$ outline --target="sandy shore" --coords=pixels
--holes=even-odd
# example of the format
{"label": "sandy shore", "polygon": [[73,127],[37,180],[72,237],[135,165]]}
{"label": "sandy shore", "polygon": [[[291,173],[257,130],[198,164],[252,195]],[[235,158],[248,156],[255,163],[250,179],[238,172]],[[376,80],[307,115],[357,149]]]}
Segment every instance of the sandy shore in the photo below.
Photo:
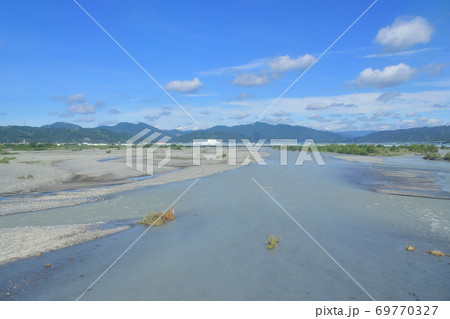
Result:
{"label": "sandy shore", "polygon": [[112,228],[102,228],[99,222],[94,224],[61,225],[53,226],[35,226],[19,227],[0,230],[0,265],[17,260],[35,256],[55,250],[75,245],[86,241],[100,238],[129,228],[129,226],[125,226]]}
{"label": "sandy shore", "polygon": [[352,162],[371,163],[381,164],[384,163],[384,158],[380,156],[371,156],[355,155],[337,154],[333,154],[332,156],[339,159]]}
{"label": "sandy shore", "polygon": [[386,164],[383,157],[377,156],[366,156],[338,154],[333,154],[332,156],[339,159],[351,162],[374,164],[368,168],[368,172],[373,175],[374,184],[370,185],[373,190],[379,193],[402,196],[417,197],[450,200],[449,193],[441,189],[439,182],[439,177],[436,171],[424,169],[405,169],[401,167],[391,166]]}
{"label": "sandy shore", "polygon": [[[86,150],[77,152],[61,151],[22,152],[14,156],[18,158],[7,164],[1,164],[0,170],[0,215],[6,215],[75,205],[107,199],[111,195],[148,186],[164,184],[198,178],[237,168],[249,154],[243,150],[237,150],[237,165],[228,165],[227,157],[216,156],[215,149],[211,148],[202,148],[202,156],[211,156],[210,161],[202,158],[200,166],[193,166],[192,161],[192,150],[188,148],[181,150],[172,150],[171,161],[158,170],[155,166],[153,176],[148,176],[136,169],[127,167],[125,163],[125,150],[113,150],[110,155],[100,150]],[[155,154],[155,164],[165,156],[164,151]],[[143,179],[134,179],[141,176]]]}

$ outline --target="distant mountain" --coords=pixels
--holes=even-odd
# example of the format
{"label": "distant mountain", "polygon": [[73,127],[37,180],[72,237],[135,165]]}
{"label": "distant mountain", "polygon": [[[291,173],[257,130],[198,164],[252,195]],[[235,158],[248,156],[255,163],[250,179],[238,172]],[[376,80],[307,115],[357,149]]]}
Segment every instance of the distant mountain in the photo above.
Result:
{"label": "distant mountain", "polygon": [[145,123],[131,123],[123,122],[113,126],[100,126],[96,128],[85,128],[69,123],[59,122],[40,127],[18,126],[0,126],[0,143],[17,143],[22,141],[48,143],[125,143],[129,138],[145,129],[149,129],[153,132],[157,132],[172,137],[171,142],[190,142],[194,139],[221,139],[226,141],[230,139],[247,139],[254,143],[261,139],[296,139],[300,143],[307,139],[312,139],[316,142],[321,143],[325,142],[330,143],[342,142],[357,143],[381,143],[404,142],[433,142],[437,141],[450,142],[450,126],[427,127],[376,132],[364,131],[331,132],[312,129],[307,127],[282,124],[274,125],[258,122],[253,125],[221,126],[215,126],[208,129],[194,131],[162,130]]}
{"label": "distant mountain", "polygon": [[28,142],[53,143],[82,143],[86,142],[91,143],[124,143],[129,137],[129,135],[116,132],[112,132],[108,130],[87,128],[65,128],[43,127],[15,126],[0,126],[0,143],[19,143],[24,140]]}
{"label": "distant mountain", "polygon": [[373,143],[396,142],[434,142],[439,141],[446,142],[450,142],[450,126],[445,126],[427,127],[382,131],[377,132],[355,139],[355,142],[362,143]]}
{"label": "distant mountain", "polygon": [[44,125],[40,127],[45,128],[58,128],[75,129],[82,129],[82,127],[81,126],[70,123],[62,122],[55,122],[55,123],[48,125]]}
{"label": "distant mountain", "polygon": [[377,132],[374,130],[361,130],[357,131],[346,131],[332,132],[346,139],[352,139],[362,137],[372,133]]}
{"label": "distant mountain", "polygon": [[149,129],[153,132],[158,132],[164,135],[171,136],[171,137],[178,136],[185,134],[185,132],[178,130],[161,130],[155,127],[145,123],[140,122],[136,124],[127,122],[121,122],[113,126],[100,126],[96,129],[104,129],[109,130],[113,132],[123,133],[129,135],[130,137],[140,132],[145,129]]}
{"label": "distant mountain", "polygon": [[194,139],[221,139],[225,140],[232,139],[248,139],[254,143],[260,139],[296,139],[300,142],[302,142],[306,139],[312,139],[316,142],[335,142],[342,141],[342,138],[336,134],[330,132],[317,130],[301,126],[294,126],[282,124],[273,125],[260,122],[254,124],[242,125],[227,127],[229,126],[215,126],[208,129],[195,131],[174,138],[174,141],[183,142],[190,142]]}

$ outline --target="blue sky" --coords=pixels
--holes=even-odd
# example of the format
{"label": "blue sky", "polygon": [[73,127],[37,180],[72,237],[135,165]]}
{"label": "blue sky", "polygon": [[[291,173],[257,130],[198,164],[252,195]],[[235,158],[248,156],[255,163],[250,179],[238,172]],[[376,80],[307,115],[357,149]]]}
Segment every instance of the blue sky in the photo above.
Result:
{"label": "blue sky", "polygon": [[[88,127],[111,125],[122,121],[147,123],[162,128],[190,129],[251,123],[303,73],[320,55],[373,1],[354,0],[308,1],[145,1],[78,0],[79,4],[97,20],[199,124],[199,126],[159,87],[71,0],[43,1],[15,1],[2,1],[0,6],[0,125],[25,125],[38,126],[59,121],[69,122]],[[391,129],[450,124],[450,1],[427,1],[379,0],[260,120],[270,123],[286,123],[330,130]]]}

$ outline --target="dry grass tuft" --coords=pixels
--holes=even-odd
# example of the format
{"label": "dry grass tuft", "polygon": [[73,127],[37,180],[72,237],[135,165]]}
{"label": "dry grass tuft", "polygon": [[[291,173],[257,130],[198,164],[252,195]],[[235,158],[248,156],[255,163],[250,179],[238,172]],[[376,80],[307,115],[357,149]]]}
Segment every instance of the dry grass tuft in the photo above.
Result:
{"label": "dry grass tuft", "polygon": [[166,212],[162,213],[163,212],[152,213],[148,213],[142,220],[138,221],[138,223],[143,224],[150,226],[154,225],[155,226],[160,226],[164,225],[167,221],[170,221],[175,219],[174,208],[172,205]]}
{"label": "dry grass tuft", "polygon": [[450,256],[438,250],[430,250],[432,251],[427,251],[427,253],[437,256]]}

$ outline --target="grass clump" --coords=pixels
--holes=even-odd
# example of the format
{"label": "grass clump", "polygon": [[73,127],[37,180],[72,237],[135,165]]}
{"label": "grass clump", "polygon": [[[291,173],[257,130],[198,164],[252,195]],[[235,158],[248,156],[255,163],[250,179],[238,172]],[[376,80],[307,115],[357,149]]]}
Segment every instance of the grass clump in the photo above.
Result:
{"label": "grass clump", "polygon": [[23,180],[27,179],[29,180],[34,179],[34,176],[30,174],[30,175],[25,176],[23,175],[17,177],[17,179]]}
{"label": "grass clump", "polygon": [[438,250],[430,250],[432,251],[427,251],[427,253],[437,256],[450,256]]}
{"label": "grass clump", "polygon": [[160,226],[164,225],[167,221],[173,220],[175,219],[174,208],[172,205],[166,212],[148,213],[145,217],[136,223],[138,223],[150,226]]}
{"label": "grass clump", "polygon": [[2,157],[4,158],[0,159],[0,163],[4,164],[8,164],[10,160],[13,160],[17,158],[15,157]]}
{"label": "grass clump", "polygon": [[271,234],[266,237],[266,246],[268,249],[272,249],[276,248],[278,244],[280,241],[280,239],[276,237],[277,236]]}

